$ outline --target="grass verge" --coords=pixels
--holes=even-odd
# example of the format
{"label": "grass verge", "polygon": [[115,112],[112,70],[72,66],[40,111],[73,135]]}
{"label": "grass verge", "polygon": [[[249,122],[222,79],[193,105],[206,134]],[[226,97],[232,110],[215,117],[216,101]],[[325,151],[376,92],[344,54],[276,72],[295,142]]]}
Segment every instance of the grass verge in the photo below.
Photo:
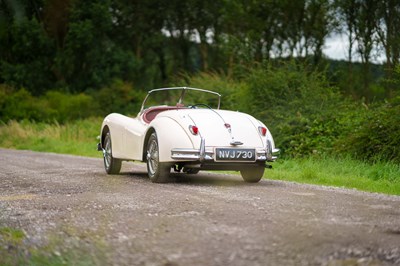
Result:
{"label": "grass verge", "polygon": [[100,133],[100,127],[102,122],[102,118],[89,118],[91,119],[79,120],[62,124],[56,122],[52,123],[38,123],[26,121],[19,122],[11,121],[6,124],[0,124],[0,147],[13,149],[30,150],[44,152],[49,152],[96,157],[101,156],[97,149],[97,137]]}
{"label": "grass verge", "polygon": [[[270,179],[280,180],[284,180],[321,185],[351,188],[372,192],[400,195],[400,166],[393,163],[383,162],[371,164],[349,158],[343,158],[339,159],[331,157],[313,157],[307,158],[279,160],[273,164],[274,170],[267,170],[265,176]],[[61,125],[56,122],[50,124],[29,122],[27,121],[19,122],[11,121],[6,124],[0,124],[0,147],[16,149],[27,149],[32,150],[95,157],[100,157],[101,155],[96,149],[97,138],[102,120],[101,118],[90,118],[92,119],[79,120],[66,123]]]}
{"label": "grass verge", "polygon": [[364,191],[383,193],[389,194],[400,195],[400,166],[393,163],[385,162],[380,162],[372,164],[348,158],[339,158],[327,157],[321,158],[312,157],[286,160],[279,160],[273,164],[273,171],[266,171],[266,175],[269,179],[293,181],[295,182],[322,185],[339,187],[352,188]]}

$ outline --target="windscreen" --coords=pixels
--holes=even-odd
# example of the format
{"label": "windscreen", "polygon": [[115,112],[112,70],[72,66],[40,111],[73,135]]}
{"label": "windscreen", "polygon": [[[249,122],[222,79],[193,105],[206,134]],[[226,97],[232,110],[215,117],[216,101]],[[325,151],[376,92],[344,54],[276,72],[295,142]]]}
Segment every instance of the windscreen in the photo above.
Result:
{"label": "windscreen", "polygon": [[182,89],[172,88],[166,89],[155,90],[150,93],[147,98],[144,104],[144,109],[154,106],[177,106],[178,104],[188,107],[196,105],[198,108],[202,108],[208,106],[217,110],[219,106],[220,95],[219,94],[203,90],[187,88]]}

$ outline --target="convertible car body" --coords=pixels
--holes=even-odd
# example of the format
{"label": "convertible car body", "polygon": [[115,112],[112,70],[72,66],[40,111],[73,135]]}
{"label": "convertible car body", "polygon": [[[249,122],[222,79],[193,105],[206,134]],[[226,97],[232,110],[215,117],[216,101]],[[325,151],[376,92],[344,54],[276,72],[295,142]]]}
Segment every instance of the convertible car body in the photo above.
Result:
{"label": "convertible car body", "polygon": [[197,173],[201,170],[235,170],[240,172],[244,180],[248,182],[257,182],[262,178],[265,168],[271,168],[267,163],[274,161],[279,150],[275,146],[271,133],[263,123],[248,114],[220,109],[221,95],[215,92],[200,89],[184,87],[166,88],[149,91],[143,103],[139,114],[134,118],[115,113],[108,115],[104,120],[102,124],[98,149],[103,152],[105,169],[108,174],[118,174],[121,168],[121,161],[137,161],[146,162],[149,178],[154,182],[166,182],[171,170],[193,174]]}

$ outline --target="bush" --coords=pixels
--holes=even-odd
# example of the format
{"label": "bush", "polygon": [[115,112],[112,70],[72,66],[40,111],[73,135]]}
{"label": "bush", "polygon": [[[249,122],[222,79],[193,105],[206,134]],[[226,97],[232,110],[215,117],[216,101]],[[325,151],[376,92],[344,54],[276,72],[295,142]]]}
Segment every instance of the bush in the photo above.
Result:
{"label": "bush", "polygon": [[20,120],[26,119],[37,120],[42,120],[47,118],[45,103],[42,101],[32,96],[26,89],[21,89],[15,92],[1,90],[2,97],[0,108],[0,121],[6,122],[11,119]]}
{"label": "bush", "polygon": [[393,100],[382,105],[374,105],[367,109],[365,111],[358,121],[352,120],[352,128],[347,135],[342,138],[338,150],[350,153],[356,158],[373,162],[390,160],[395,162],[400,163],[400,115],[400,97],[398,97]]}
{"label": "bush", "polygon": [[240,96],[242,108],[267,124],[275,137],[276,144],[282,151],[282,155],[291,156],[302,156],[326,153],[331,151],[341,131],[341,117],[348,107],[346,100],[342,98],[336,88],[330,86],[323,73],[308,71],[306,67],[300,64],[288,63],[282,66],[276,67],[269,65],[265,67],[256,68],[250,71],[244,81],[246,85]]}
{"label": "bush", "polygon": [[101,90],[92,92],[91,94],[100,107],[99,114],[103,116],[113,112],[136,115],[139,111],[140,107],[145,96],[145,92],[137,90],[134,90],[132,84],[128,83],[125,83],[120,80],[115,80],[110,86],[104,87]]}
{"label": "bush", "polygon": [[235,110],[239,110],[239,102],[240,104],[239,93],[244,89],[243,87],[245,84],[237,80],[232,79],[223,74],[208,72],[207,73],[203,72],[204,73],[199,73],[193,76],[188,75],[180,76],[181,80],[175,81],[176,85],[174,86],[181,86],[185,85],[191,87],[214,91],[220,93],[222,96],[221,109]]}
{"label": "bush", "polygon": [[91,96],[82,93],[78,94],[72,94],[64,93],[56,91],[48,91],[45,95],[43,100],[46,102],[47,119],[53,119],[59,122],[63,122],[73,120],[86,118],[92,116],[98,115],[97,113],[99,108],[97,104]]}
{"label": "bush", "polygon": [[66,121],[89,117],[91,116],[98,115],[98,106],[90,96],[83,94],[71,95],[71,94],[54,91],[49,91],[42,97],[35,97],[31,95],[31,93],[24,89],[22,89],[15,91],[3,87],[0,90],[1,101],[0,99],[0,121],[7,122],[10,120],[15,120],[19,121],[23,120],[42,121],[53,121],[55,120],[62,123]]}
{"label": "bush", "polygon": [[86,118],[94,116],[104,116],[112,112],[136,115],[140,107],[145,94],[143,91],[134,91],[131,84],[116,80],[112,85],[90,93],[84,93],[74,94],[57,91],[49,91],[42,96],[36,97],[26,90],[22,89],[15,91],[10,88],[0,84],[0,120],[6,123],[10,120],[28,120],[44,122],[49,122],[57,121],[61,123],[73,120]]}

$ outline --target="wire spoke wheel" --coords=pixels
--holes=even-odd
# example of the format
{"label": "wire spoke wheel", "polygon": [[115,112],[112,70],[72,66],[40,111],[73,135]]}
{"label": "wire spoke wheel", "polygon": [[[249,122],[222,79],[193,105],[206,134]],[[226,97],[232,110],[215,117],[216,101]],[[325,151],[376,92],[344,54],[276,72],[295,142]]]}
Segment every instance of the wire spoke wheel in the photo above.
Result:
{"label": "wire spoke wheel", "polygon": [[168,181],[171,166],[167,163],[162,163],[160,162],[159,151],[159,146],[157,137],[156,132],[152,133],[148,141],[147,148],[147,155],[146,157],[147,161],[147,165],[148,175],[151,181],[155,183],[164,183]]}
{"label": "wire spoke wheel", "polygon": [[112,158],[111,143],[110,138],[106,138],[106,140],[104,150],[104,159],[105,167],[108,168],[109,168],[111,164]]}
{"label": "wire spoke wheel", "polygon": [[149,172],[153,175],[157,172],[159,161],[158,144],[156,140],[155,139],[151,139],[153,140],[149,143],[148,156],[148,160]]}
{"label": "wire spoke wheel", "polygon": [[120,171],[122,163],[122,161],[113,157],[112,152],[112,147],[111,136],[110,132],[107,132],[107,133],[104,140],[103,151],[104,163],[105,169],[108,174],[118,174]]}

